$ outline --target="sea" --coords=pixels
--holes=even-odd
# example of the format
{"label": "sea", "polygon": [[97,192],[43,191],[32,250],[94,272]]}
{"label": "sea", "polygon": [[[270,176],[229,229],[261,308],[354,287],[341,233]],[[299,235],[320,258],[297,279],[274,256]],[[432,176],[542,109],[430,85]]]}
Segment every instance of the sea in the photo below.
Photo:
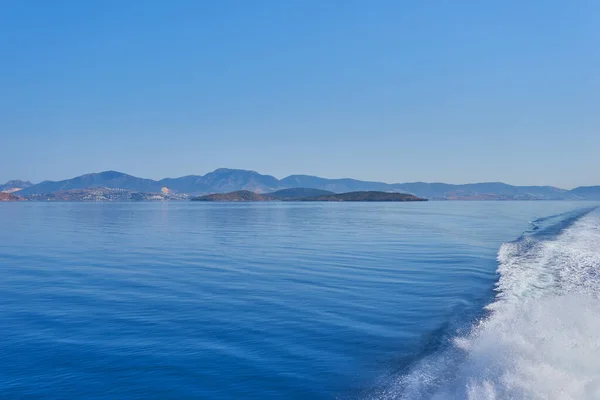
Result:
{"label": "sea", "polygon": [[177,202],[69,203],[20,202],[0,204],[0,399],[474,399],[600,399],[600,209],[592,202],[513,201],[434,201],[411,203],[223,203]]}

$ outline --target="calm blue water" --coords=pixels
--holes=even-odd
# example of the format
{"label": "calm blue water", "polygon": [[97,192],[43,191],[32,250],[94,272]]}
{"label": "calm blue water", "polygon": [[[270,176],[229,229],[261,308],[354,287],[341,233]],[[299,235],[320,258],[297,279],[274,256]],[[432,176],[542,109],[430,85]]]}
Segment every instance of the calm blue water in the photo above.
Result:
{"label": "calm blue water", "polygon": [[[600,218],[588,203],[550,202],[446,202],[371,204],[265,203],[243,204],[165,203],[0,203],[0,399],[119,399],[290,399],[513,398],[545,398],[539,382],[561,381],[562,399],[593,397],[599,389],[597,361],[563,360],[563,370],[552,361],[532,356],[516,345],[533,339],[531,347],[548,345],[553,335],[544,310],[563,309],[565,318],[576,318],[572,311],[586,309],[587,314],[565,326],[581,325],[576,342],[600,321],[581,288],[588,284],[588,297],[594,293]],[[548,324],[529,329],[522,316]],[[540,344],[533,340],[539,327],[549,334]],[[555,348],[567,348],[564,328]],[[553,347],[544,350],[555,359],[563,354]],[[600,350],[591,338],[584,352]],[[561,296],[573,293],[583,297],[564,302]],[[538,377],[525,374],[539,367],[544,372]],[[497,359],[496,353],[513,354],[510,358]],[[543,299],[556,301],[544,309]],[[530,309],[514,311],[525,303]],[[568,282],[576,273],[580,281]]]}

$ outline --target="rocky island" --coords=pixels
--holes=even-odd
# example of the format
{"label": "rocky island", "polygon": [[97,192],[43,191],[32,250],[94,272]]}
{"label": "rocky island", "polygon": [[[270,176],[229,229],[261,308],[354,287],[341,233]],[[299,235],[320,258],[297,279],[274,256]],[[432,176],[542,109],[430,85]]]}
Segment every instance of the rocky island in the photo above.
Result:
{"label": "rocky island", "polygon": [[0,193],[0,201],[4,202],[5,201],[20,201],[24,199],[22,198],[9,193],[1,192]]}
{"label": "rocky island", "polygon": [[253,202],[276,201],[302,201],[325,202],[396,202],[427,201],[427,199],[420,198],[409,194],[388,192],[366,191],[351,192],[338,194],[330,192],[319,190],[300,188],[288,189],[276,192],[264,194],[259,194],[247,190],[243,190],[226,193],[218,193],[201,196],[190,199],[194,201],[225,202]]}
{"label": "rocky island", "polygon": [[190,199],[193,201],[200,201],[223,202],[250,202],[269,201],[273,201],[277,199],[268,195],[263,195],[246,190],[241,190],[227,193],[216,193],[197,197]]}
{"label": "rocky island", "polygon": [[301,201],[306,201],[351,202],[402,202],[423,201],[427,201],[427,199],[417,197],[411,194],[387,192],[371,191],[359,191],[355,192],[352,192],[337,194],[326,195],[301,199]]}

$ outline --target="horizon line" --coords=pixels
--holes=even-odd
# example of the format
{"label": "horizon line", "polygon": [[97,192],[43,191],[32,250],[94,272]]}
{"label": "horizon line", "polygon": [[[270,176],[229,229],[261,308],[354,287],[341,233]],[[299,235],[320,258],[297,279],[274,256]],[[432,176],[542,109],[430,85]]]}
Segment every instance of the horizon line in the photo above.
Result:
{"label": "horizon line", "polygon": [[452,183],[437,181],[420,181],[390,182],[371,180],[366,180],[347,177],[337,178],[327,178],[319,175],[299,174],[291,174],[281,178],[268,174],[261,173],[255,170],[236,168],[219,167],[204,174],[188,174],[175,177],[166,177],[158,179],[148,178],[132,175],[128,173],[110,169],[97,172],[90,172],[64,179],[54,180],[45,180],[38,182],[33,182],[28,180],[16,179],[10,179],[6,182],[0,184],[4,184],[13,181],[21,181],[30,183],[36,185],[47,182],[58,182],[70,180],[89,175],[97,175],[107,173],[115,173],[129,176],[134,178],[151,180],[157,182],[168,179],[178,179],[191,176],[202,177],[221,170],[226,171],[234,171],[255,173],[259,175],[271,177],[280,181],[292,177],[299,176],[331,180],[352,180],[361,182],[380,183],[390,185],[419,184],[439,184],[457,186],[484,184],[499,184],[517,187],[542,187],[553,188],[561,190],[568,191],[578,188],[593,187],[600,186],[600,184],[596,185],[584,185],[576,186],[570,189],[565,189],[557,186],[549,185],[516,185],[500,181],[485,181],[462,183]]}

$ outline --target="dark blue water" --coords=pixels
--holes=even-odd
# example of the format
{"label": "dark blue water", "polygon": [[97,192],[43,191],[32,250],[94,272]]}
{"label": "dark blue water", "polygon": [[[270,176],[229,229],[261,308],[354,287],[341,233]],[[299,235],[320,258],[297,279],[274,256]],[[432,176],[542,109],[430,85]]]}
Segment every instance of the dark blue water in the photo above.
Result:
{"label": "dark blue water", "polygon": [[[554,202],[445,202],[374,204],[327,204],[282,203],[231,204],[171,203],[0,203],[0,399],[104,399],[115,398],[142,399],[268,399],[403,398],[416,368],[431,356],[445,352],[451,339],[490,313],[483,308],[494,300],[500,247],[531,228],[530,221],[582,208],[582,203]],[[435,381],[441,373],[435,369],[417,379]]]}

